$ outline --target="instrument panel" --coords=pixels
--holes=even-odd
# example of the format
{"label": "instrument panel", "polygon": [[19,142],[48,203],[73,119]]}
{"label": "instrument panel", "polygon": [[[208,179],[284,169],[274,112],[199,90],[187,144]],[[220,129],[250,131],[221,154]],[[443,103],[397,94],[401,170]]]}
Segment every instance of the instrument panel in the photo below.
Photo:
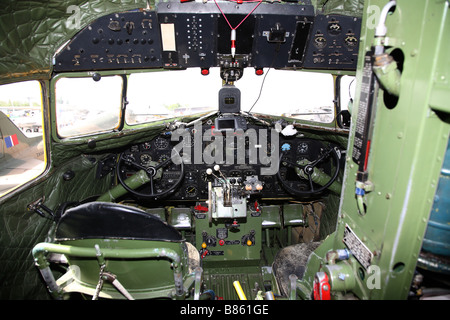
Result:
{"label": "instrument panel", "polygon": [[[216,132],[211,136],[207,135],[214,131],[213,125],[202,125],[201,159],[198,154],[193,155],[196,141],[193,128],[187,130],[190,138],[174,139],[169,133],[162,134],[149,141],[131,146],[123,152],[123,157],[137,163],[143,167],[160,164],[170,158],[174,149],[181,150],[181,155],[191,148],[192,156],[188,161],[184,161],[184,173],[182,173],[180,164],[172,164],[165,167],[160,178],[154,181],[155,190],[168,188],[183,175],[181,183],[166,198],[173,200],[208,200],[208,182],[213,182],[217,178],[225,177],[233,184],[259,183],[263,186],[255,193],[259,197],[269,199],[291,198],[292,196],[283,187],[276,173],[280,169],[280,175],[291,188],[298,190],[309,190],[308,181],[300,179],[293,168],[278,166],[280,158],[294,162],[305,159],[313,162],[329,145],[321,141],[296,137],[288,137],[278,134],[278,141],[271,141],[271,132],[265,126],[248,125],[247,130],[254,130],[259,138],[256,144],[250,139],[245,139],[245,161],[240,161],[238,152],[243,152],[239,146],[237,140],[227,141],[224,132]],[[122,165],[120,174],[125,178],[129,177],[139,170],[132,166]],[[264,168],[272,167],[272,162],[276,166],[274,174],[261,174]],[[139,191],[144,193],[147,186],[143,185]],[[331,171],[329,167],[325,166],[322,170]],[[216,164],[220,167],[219,171],[215,171]],[[208,169],[212,170],[214,174],[208,174]],[[218,146],[223,149],[218,153]],[[221,142],[216,144],[215,140]]]}

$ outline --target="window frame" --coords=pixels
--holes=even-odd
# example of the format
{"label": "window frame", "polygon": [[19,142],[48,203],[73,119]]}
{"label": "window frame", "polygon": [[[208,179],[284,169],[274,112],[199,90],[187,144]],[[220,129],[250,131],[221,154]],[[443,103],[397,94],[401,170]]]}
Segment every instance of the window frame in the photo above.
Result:
{"label": "window frame", "polygon": [[[60,142],[81,139],[88,137],[109,134],[113,132],[121,131],[124,127],[124,107],[126,99],[126,93],[127,79],[126,74],[116,71],[110,71],[94,72],[90,71],[88,72],[64,73],[57,74],[50,81],[50,99],[51,121],[51,133],[54,140]],[[111,128],[72,135],[64,136],[59,133],[58,129],[57,100],[56,85],[59,80],[65,78],[88,78],[99,77],[112,77],[117,76],[121,77],[122,85],[120,96],[120,103],[118,115],[118,121],[116,126]]]}
{"label": "window frame", "polygon": [[[44,95],[47,90],[49,84],[48,81],[30,78],[23,78],[13,82],[3,83],[0,86],[20,84],[20,83],[33,82],[37,83],[39,91],[39,96],[35,98],[39,103],[41,129],[42,133],[42,139],[40,140],[29,136],[15,124],[17,129],[22,131],[25,136],[37,141],[27,141],[29,143],[38,141],[36,145],[41,145],[43,149],[36,149],[38,156],[32,159],[40,160],[42,154],[42,168],[34,169],[29,169],[39,171],[37,174],[31,174],[29,178],[21,181],[9,189],[0,192],[0,199],[5,199],[10,197],[20,190],[42,178],[48,171],[50,167],[50,163],[48,153],[49,148],[48,145],[48,140],[46,137],[47,130],[46,121],[47,117],[46,112],[48,109],[47,100]],[[3,131],[1,135],[2,141],[5,136]],[[23,151],[19,151],[20,155],[23,155]],[[35,145],[32,145],[33,149]],[[4,142],[2,142],[3,147]]]}

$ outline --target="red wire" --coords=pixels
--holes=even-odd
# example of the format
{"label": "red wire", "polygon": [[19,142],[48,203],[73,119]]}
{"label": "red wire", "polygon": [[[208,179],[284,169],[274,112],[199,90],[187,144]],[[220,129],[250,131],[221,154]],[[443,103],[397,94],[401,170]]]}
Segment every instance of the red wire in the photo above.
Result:
{"label": "red wire", "polygon": [[[228,24],[230,28],[235,30],[251,15],[262,2],[264,0],[254,0],[242,1],[245,2],[258,2],[256,5],[238,25],[234,28],[231,25],[229,21],[224,13],[220,7],[216,0],[214,0],[215,3],[218,8]],[[236,2],[235,0],[234,2]]]}

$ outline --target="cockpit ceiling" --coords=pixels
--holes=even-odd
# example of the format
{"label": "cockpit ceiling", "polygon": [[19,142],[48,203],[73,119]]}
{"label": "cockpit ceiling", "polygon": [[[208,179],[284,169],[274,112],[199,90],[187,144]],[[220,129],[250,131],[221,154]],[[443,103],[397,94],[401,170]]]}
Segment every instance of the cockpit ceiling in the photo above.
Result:
{"label": "cockpit ceiling", "polygon": [[[205,4],[194,2],[181,3],[177,1],[169,6],[167,2],[130,0],[121,1],[101,0],[84,1],[76,0],[60,2],[38,1],[21,1],[5,0],[0,11],[0,83],[16,81],[20,78],[29,79],[42,79],[49,78],[54,68],[61,70],[71,69],[80,70],[68,67],[74,56],[68,61],[64,57],[67,47],[62,46],[72,39],[71,54],[82,49],[83,55],[80,60],[98,61],[102,59],[119,61],[119,65],[115,65],[113,69],[130,68],[164,67],[168,64],[175,67],[206,66],[216,66],[221,61],[219,56],[228,54],[229,31],[224,19],[213,0]],[[360,19],[362,10],[362,0],[351,1],[309,1],[273,3],[262,3],[237,30],[237,54],[244,54],[249,59],[248,66],[270,66],[273,60],[273,66],[278,68],[291,67],[301,68],[355,70],[357,49],[352,37],[359,38]],[[209,50],[204,58],[195,52],[191,54],[186,34],[189,29],[180,16],[186,19],[193,15],[198,5],[203,7],[200,16],[205,16],[203,28],[212,27],[208,32],[216,33],[205,38],[205,45]],[[231,23],[236,19],[240,21],[255,7],[256,3],[243,3],[237,10],[233,4],[225,2],[217,2]],[[110,24],[99,26],[106,19],[115,18],[118,11],[120,19],[125,18],[124,25],[128,22],[134,22],[134,28],[128,38],[128,47],[121,45],[127,52],[118,52],[117,40],[126,41],[130,27],[114,31],[109,28]],[[175,55],[168,50],[163,50],[161,39],[161,24],[169,24],[169,32],[172,24],[178,34],[175,40]],[[155,20],[152,25],[155,38],[148,44],[148,39],[136,37],[139,43],[135,44],[134,34],[144,31],[141,24],[145,14]],[[261,54],[257,53],[268,48],[274,53],[274,41],[285,41],[280,44],[281,49],[275,60],[271,59],[267,53]],[[100,44],[104,44],[102,52],[89,50],[95,40],[92,32],[99,32],[99,27],[104,31],[103,36],[97,35]],[[338,36],[328,34],[329,26],[337,22],[343,28]],[[89,45],[85,47],[74,47],[76,39],[89,37]],[[145,48],[142,39],[153,54],[147,56],[147,62],[140,49]],[[110,33],[115,34],[113,46],[107,47]],[[60,54],[56,56],[59,61],[55,64],[55,53],[62,47]],[[140,55],[140,65],[133,65],[132,61],[139,61],[136,55]],[[291,16],[287,9],[293,12],[299,16]],[[108,57],[106,50],[111,51]],[[121,53],[129,56],[118,56]],[[191,57],[186,59],[185,53]],[[120,66],[121,58],[124,62]],[[253,37],[250,41],[247,36]],[[131,46],[144,46],[139,48]]]}
{"label": "cockpit ceiling", "polygon": [[[25,79],[46,79],[50,78],[53,66],[52,58],[57,50],[80,30],[93,21],[101,16],[115,12],[121,12],[138,8],[146,8],[147,0],[78,0],[56,1],[40,0],[28,1],[3,0],[0,10],[0,84]],[[148,1],[151,5],[155,1]]]}

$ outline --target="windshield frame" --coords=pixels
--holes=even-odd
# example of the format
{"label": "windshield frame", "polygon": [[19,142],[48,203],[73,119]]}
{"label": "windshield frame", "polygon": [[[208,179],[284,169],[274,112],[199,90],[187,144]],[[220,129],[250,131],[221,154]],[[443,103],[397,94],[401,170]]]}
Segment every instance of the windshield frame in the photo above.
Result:
{"label": "windshield frame", "polygon": [[[96,71],[74,72],[59,73],[50,80],[50,111],[52,122],[51,134],[55,141],[62,142],[82,139],[94,136],[105,137],[109,135],[114,135],[118,132],[123,132],[134,131],[150,127],[161,126],[163,127],[175,121],[181,121],[184,119],[192,119],[215,112],[216,111],[207,112],[203,111],[198,113],[186,115],[175,116],[171,118],[167,118],[156,121],[146,122],[135,124],[129,124],[125,121],[126,117],[128,78],[131,74],[141,73],[162,72],[182,72],[186,69],[174,69],[155,68],[151,69],[121,70]],[[119,125],[115,128],[108,130],[65,137],[58,135],[57,128],[55,84],[61,78],[80,78],[93,77],[95,73],[102,77],[105,76],[121,75],[123,79],[122,106],[119,118]],[[345,71],[335,71],[331,72],[328,70],[288,70],[291,72],[303,72],[322,73],[329,74],[333,79],[333,93],[334,101],[333,110],[333,121],[329,122],[319,122],[283,116],[274,116],[254,111],[250,113],[266,119],[270,118],[275,119],[284,119],[289,122],[307,128],[313,128],[319,130],[334,130],[348,132],[348,129],[339,128],[336,122],[336,116],[340,109],[340,94],[339,85],[342,75],[349,75],[354,76],[355,72]],[[253,68],[246,68],[245,72],[253,72]],[[199,68],[195,68],[200,74],[201,70]]]}

